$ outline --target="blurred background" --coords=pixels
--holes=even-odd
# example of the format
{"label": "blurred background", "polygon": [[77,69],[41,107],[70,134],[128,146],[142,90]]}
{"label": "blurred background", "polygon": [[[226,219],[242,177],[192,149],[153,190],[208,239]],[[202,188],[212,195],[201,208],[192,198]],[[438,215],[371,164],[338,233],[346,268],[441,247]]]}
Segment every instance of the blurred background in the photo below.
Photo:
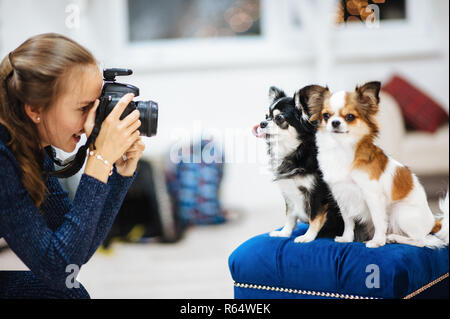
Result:
{"label": "blurred background", "polygon": [[[381,81],[383,86],[380,105],[380,145],[392,156],[412,169],[425,185],[432,208],[448,186],[449,156],[448,114],[449,106],[449,2],[445,0],[245,0],[0,0],[0,56],[4,56],[32,35],[48,32],[61,33],[81,43],[95,55],[101,67],[120,67],[133,69],[134,75],[117,80],[139,86],[141,95],[137,100],[154,100],[160,104],[158,136],[144,139],[147,146],[139,182],[128,199],[109,241],[80,272],[79,279],[94,298],[233,298],[233,281],[229,274],[227,260],[231,252],[246,239],[282,226],[284,222],[284,202],[267,169],[265,144],[251,135],[251,128],[263,119],[268,106],[268,90],[273,84],[290,94],[306,85],[315,83],[329,86],[332,91],[354,89],[356,85],[375,80]],[[1,241],[0,269],[27,269]],[[206,149],[214,153],[215,163],[184,163],[179,161],[180,154],[200,154]],[[72,196],[76,189],[77,178],[62,182]]]}

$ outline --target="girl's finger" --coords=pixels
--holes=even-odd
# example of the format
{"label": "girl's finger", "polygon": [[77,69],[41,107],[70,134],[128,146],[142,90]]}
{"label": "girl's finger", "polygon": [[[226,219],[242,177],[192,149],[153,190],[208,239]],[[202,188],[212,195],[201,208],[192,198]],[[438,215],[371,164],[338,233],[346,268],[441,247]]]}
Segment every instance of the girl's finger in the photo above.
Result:
{"label": "girl's finger", "polygon": [[137,121],[138,121],[140,117],[140,113],[139,110],[136,109],[132,112],[121,121],[124,127],[129,127]]}
{"label": "girl's finger", "polygon": [[127,152],[132,151],[144,151],[145,149],[145,145],[142,141],[141,139],[137,140],[127,151]]}
{"label": "girl's finger", "polygon": [[130,125],[127,129],[127,133],[128,135],[137,130],[141,125],[141,121],[139,120],[137,120],[137,121]]}
{"label": "girl's finger", "polygon": [[95,125],[96,112],[100,101],[97,99],[94,104],[92,108],[90,109],[84,125],[84,129],[87,136],[88,138],[90,135]]}
{"label": "girl's finger", "polygon": [[134,94],[130,93],[128,93],[122,97],[113,109],[108,116],[118,120],[120,118],[124,111],[126,107],[127,107],[134,97]]}
{"label": "girl's finger", "polygon": [[127,153],[126,156],[127,160],[133,159],[139,157],[139,152],[129,152],[131,153]]}

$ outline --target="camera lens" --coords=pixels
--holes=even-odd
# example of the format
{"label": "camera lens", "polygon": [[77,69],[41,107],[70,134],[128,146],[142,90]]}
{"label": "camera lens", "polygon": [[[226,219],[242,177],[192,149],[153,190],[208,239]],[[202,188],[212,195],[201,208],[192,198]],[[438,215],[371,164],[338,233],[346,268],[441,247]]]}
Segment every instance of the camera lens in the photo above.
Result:
{"label": "camera lens", "polygon": [[140,117],[141,125],[139,129],[141,135],[149,137],[153,136],[157,134],[158,114],[158,103],[151,101],[136,101],[136,107],[140,113]]}

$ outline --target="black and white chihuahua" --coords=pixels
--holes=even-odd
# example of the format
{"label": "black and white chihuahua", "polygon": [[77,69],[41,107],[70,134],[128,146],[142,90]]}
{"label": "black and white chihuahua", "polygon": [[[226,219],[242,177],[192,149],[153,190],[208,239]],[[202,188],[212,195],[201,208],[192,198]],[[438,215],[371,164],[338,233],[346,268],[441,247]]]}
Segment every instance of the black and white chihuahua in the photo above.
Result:
{"label": "black and white chihuahua", "polygon": [[283,91],[275,87],[271,87],[269,91],[270,105],[266,119],[259,124],[253,127],[253,134],[257,137],[264,138],[267,143],[271,169],[274,175],[274,180],[279,186],[285,200],[287,220],[283,230],[270,232],[270,236],[277,237],[290,237],[299,219],[302,223],[309,223],[309,228],[304,235],[296,237],[294,241],[298,243],[304,243],[312,241],[317,237],[328,237],[333,238],[342,234],[344,226],[337,204],[332,195],[328,186],[324,181],[317,160],[317,151],[315,136],[317,129],[316,125],[309,120],[310,112],[302,101],[300,91],[295,93],[294,97],[287,97]]}

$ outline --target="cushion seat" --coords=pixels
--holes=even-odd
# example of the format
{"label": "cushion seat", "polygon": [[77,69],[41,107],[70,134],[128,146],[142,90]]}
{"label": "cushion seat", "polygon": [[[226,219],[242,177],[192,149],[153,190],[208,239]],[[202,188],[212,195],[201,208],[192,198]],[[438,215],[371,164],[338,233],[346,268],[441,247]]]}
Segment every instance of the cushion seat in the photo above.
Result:
{"label": "cushion seat", "polygon": [[398,244],[390,244],[377,248],[366,248],[365,244],[357,242],[347,243],[336,243],[333,239],[321,238],[308,243],[295,243],[294,238],[305,233],[309,225],[305,224],[299,224],[290,238],[270,237],[268,233],[256,236],[241,244],[229,257],[229,266],[234,283],[235,299],[272,298],[348,298],[352,299],[365,298],[409,298],[435,286],[446,285],[446,296],[441,296],[448,298],[449,247],[439,249],[430,249]]}

